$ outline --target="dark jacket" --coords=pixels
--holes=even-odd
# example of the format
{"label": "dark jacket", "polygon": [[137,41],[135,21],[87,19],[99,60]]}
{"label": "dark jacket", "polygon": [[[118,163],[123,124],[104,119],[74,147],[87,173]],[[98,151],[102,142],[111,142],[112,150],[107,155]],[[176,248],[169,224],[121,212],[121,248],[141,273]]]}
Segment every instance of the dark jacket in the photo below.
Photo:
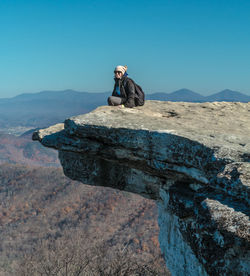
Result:
{"label": "dark jacket", "polygon": [[[123,98],[124,98],[124,103],[123,103],[125,107],[129,107],[131,108],[135,106],[135,98],[136,96],[135,91],[135,87],[133,81],[125,75],[120,79],[115,79],[115,83],[113,91],[112,96],[117,96]],[[121,95],[117,95],[116,90],[116,86],[119,85]]]}

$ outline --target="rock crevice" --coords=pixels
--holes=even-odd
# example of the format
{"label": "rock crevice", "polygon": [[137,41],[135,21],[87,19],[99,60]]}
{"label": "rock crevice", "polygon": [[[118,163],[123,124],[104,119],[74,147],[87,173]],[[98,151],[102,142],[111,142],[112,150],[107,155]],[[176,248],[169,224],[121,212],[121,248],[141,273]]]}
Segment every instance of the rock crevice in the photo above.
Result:
{"label": "rock crevice", "polygon": [[117,107],[101,107],[90,113],[67,119],[64,123],[33,133],[33,139],[38,140],[45,146],[57,149],[66,176],[87,184],[107,186],[129,191],[157,201],[159,207],[160,243],[168,267],[173,275],[247,275],[249,268],[249,235],[250,137],[250,103],[204,103],[200,104],[147,101],[145,106],[132,109],[124,109]]}

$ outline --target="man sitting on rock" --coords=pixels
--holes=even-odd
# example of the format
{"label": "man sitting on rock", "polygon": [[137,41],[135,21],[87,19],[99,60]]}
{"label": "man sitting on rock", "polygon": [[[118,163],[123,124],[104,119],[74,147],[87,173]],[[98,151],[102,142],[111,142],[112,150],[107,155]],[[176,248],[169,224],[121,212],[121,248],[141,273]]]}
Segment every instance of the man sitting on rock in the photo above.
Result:
{"label": "man sitting on rock", "polygon": [[134,81],[127,77],[128,75],[126,71],[127,71],[127,66],[124,66],[120,65],[116,67],[114,71],[115,77],[114,79],[115,81],[114,89],[112,94],[113,95],[108,98],[108,104],[111,106],[123,106],[131,108],[136,106],[135,101],[136,96],[135,89]]}

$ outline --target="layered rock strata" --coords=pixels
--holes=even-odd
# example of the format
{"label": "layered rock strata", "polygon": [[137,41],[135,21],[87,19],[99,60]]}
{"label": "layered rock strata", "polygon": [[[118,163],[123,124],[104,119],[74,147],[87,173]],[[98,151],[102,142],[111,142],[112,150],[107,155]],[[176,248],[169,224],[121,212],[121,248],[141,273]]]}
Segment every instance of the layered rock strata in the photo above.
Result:
{"label": "layered rock strata", "polygon": [[57,149],[65,175],[75,180],[88,184],[112,187],[132,192],[157,201],[159,208],[160,244],[168,267],[173,275],[247,275],[250,270],[249,198],[250,176],[250,103],[227,103],[223,102],[205,103],[196,103],[147,101],[144,106],[131,109],[116,107],[100,107],[90,113],[68,119],[63,123],[33,133],[33,140],[39,140],[44,146]]}

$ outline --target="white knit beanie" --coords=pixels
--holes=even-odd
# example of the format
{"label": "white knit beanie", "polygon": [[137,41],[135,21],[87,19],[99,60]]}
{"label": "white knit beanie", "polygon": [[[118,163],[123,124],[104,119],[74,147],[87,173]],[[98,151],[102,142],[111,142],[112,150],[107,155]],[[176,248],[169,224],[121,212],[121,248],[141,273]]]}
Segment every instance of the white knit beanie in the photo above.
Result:
{"label": "white knit beanie", "polygon": [[126,66],[118,65],[115,69],[115,71],[119,71],[123,73],[123,76],[127,70],[128,67],[125,65]]}

